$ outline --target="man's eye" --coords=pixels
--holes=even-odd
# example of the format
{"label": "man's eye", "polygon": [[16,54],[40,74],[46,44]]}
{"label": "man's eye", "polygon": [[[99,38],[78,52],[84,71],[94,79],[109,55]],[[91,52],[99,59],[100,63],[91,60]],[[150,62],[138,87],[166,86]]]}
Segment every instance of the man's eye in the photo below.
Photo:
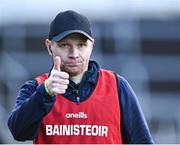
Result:
{"label": "man's eye", "polygon": [[84,43],[79,43],[79,45],[78,43],[79,47],[85,47],[87,45]]}
{"label": "man's eye", "polygon": [[67,44],[60,44],[59,46],[63,48],[68,48],[70,46]]}

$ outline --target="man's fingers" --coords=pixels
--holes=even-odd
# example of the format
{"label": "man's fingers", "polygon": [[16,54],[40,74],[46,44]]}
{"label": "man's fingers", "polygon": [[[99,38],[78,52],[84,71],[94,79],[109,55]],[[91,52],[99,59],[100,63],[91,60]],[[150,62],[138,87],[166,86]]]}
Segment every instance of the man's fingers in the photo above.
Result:
{"label": "man's fingers", "polygon": [[54,88],[57,88],[61,90],[65,89],[65,91],[68,87],[68,85],[64,85],[57,83],[56,83],[52,84],[53,89]]}
{"label": "man's fingers", "polygon": [[56,71],[60,71],[61,61],[61,60],[59,56],[55,56],[53,60],[54,61],[54,65],[53,69],[58,70]]}
{"label": "man's fingers", "polygon": [[64,85],[68,85],[69,84],[69,80],[67,79],[62,79],[55,77],[52,79],[51,80],[52,83],[57,83],[61,85],[61,84]]}
{"label": "man's fingers", "polygon": [[64,94],[66,91],[66,89],[60,89],[56,87],[54,89],[53,87],[51,91],[56,94]]}
{"label": "man's fingers", "polygon": [[52,70],[51,72],[51,76],[54,77],[65,79],[69,79],[69,74],[65,72],[60,72],[56,70]]}

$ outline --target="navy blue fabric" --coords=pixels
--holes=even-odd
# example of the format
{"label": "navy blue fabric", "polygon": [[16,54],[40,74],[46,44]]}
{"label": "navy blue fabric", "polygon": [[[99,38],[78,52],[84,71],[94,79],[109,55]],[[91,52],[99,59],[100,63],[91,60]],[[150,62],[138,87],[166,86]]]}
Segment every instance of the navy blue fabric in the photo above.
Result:
{"label": "navy blue fabric", "polygon": [[[19,141],[32,140],[37,135],[41,122],[43,118],[51,109],[56,99],[55,95],[52,97],[47,94],[44,87],[44,83],[38,86],[35,80],[30,80],[25,83],[21,88],[17,96],[15,107],[12,112],[9,118],[8,122],[8,126],[15,139]],[[144,143],[154,143],[150,133],[136,96],[128,82],[122,76],[116,75],[118,84],[119,97],[121,109],[121,131],[123,143],[132,143],[130,144],[137,143],[139,144]],[[77,101],[76,98],[78,95],[80,98],[80,102],[81,102],[87,99],[95,88],[97,81],[99,68],[98,64],[94,61],[90,61],[88,70],[84,76],[80,84],[76,84],[71,81],[65,94],[64,93],[64,97],[75,102]]]}
{"label": "navy blue fabric", "polygon": [[129,84],[126,79],[121,76],[117,75],[118,79],[119,89],[120,94],[119,96],[120,98],[121,114],[121,124],[122,122],[121,128],[123,143],[125,144],[129,143],[134,144],[144,144],[153,143],[153,140],[151,135],[147,124],[140,106],[136,96],[133,90]]}

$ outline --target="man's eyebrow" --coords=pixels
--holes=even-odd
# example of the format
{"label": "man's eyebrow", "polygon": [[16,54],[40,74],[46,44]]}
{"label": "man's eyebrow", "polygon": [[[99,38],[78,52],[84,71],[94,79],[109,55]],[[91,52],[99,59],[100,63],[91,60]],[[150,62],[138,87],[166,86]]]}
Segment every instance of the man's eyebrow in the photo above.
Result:
{"label": "man's eyebrow", "polygon": [[62,40],[55,43],[58,43],[56,44],[67,43],[67,41],[66,40]]}
{"label": "man's eyebrow", "polygon": [[86,40],[81,40],[79,42],[87,43],[86,42],[88,41]]}
{"label": "man's eyebrow", "polygon": [[89,39],[84,37],[80,39],[80,41],[87,42],[88,40]]}

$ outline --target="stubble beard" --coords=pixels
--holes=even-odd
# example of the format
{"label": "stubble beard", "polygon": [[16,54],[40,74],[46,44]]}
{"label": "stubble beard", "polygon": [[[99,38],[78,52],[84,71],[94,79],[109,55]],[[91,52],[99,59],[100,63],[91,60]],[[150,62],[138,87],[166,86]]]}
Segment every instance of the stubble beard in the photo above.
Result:
{"label": "stubble beard", "polygon": [[70,78],[71,77],[77,76],[85,72],[87,67],[86,66],[86,65],[82,63],[82,64],[75,66],[71,67],[71,66],[62,65],[61,68],[61,70],[69,74]]}

